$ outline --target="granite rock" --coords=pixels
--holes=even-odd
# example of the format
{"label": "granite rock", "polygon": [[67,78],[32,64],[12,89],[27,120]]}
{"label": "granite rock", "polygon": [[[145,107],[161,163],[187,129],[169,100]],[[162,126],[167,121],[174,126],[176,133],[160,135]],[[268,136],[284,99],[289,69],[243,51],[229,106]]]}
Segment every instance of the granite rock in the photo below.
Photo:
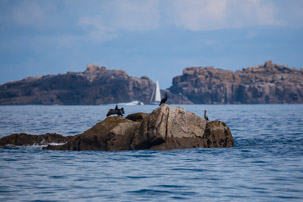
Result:
{"label": "granite rock", "polygon": [[168,90],[174,94],[181,94],[189,99],[188,100],[196,104],[220,104],[239,103],[247,104],[270,103],[303,103],[303,72],[294,68],[290,68],[284,65],[277,64],[273,64],[272,61],[266,61],[265,64],[247,68],[243,68],[243,70],[234,72],[228,70],[216,69],[213,67],[193,67],[185,68],[182,75],[173,78],[173,84]]}
{"label": "granite rock", "polygon": [[129,102],[135,100],[139,100],[145,103],[149,102],[155,84],[148,77],[144,76],[140,78],[129,76],[125,71],[119,70],[110,70],[105,67],[101,67],[89,64],[84,72],[69,72],[65,74],[51,75],[31,77],[26,78],[20,81],[15,81],[6,83],[0,86],[0,104],[66,104],[70,105],[93,104],[101,104],[125,102]]}
{"label": "granite rock", "polygon": [[[143,120],[140,126],[136,132],[132,144],[132,148],[137,149],[147,149],[152,148],[166,142],[167,139],[176,138],[188,138],[192,139],[199,138],[203,138],[206,122],[205,120],[193,113],[185,111],[182,107],[170,107],[166,104],[165,104],[155,110],[148,116]],[[175,148],[179,148],[177,144]],[[181,144],[180,148],[182,148]]]}

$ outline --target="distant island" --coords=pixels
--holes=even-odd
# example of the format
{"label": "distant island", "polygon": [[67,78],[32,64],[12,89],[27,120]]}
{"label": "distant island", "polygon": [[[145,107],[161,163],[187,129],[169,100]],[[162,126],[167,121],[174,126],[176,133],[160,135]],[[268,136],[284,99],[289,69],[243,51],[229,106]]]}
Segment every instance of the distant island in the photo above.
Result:
{"label": "distant island", "polygon": [[192,102],[198,104],[202,103],[207,104],[258,104],[295,103],[303,103],[303,68],[300,70],[283,65],[277,64],[273,64],[272,61],[266,61],[264,65],[259,65],[252,67],[242,69],[235,72],[227,70],[217,69],[210,67],[191,67],[183,69],[183,75],[174,77],[173,80],[173,84],[169,89],[170,92],[177,94],[181,94],[188,98]]}
{"label": "distant island", "polygon": [[[213,67],[189,67],[184,69],[182,75],[174,77],[172,86],[165,90],[169,98],[167,104],[246,104],[303,103],[303,69],[299,70],[284,65],[274,64],[270,61],[266,61],[264,65],[260,65],[239,70],[235,72],[227,70],[217,69]],[[146,76],[140,78],[129,76],[124,70],[110,70],[105,67],[101,67],[91,64],[89,64],[84,72],[69,72],[65,74],[52,75],[29,77],[19,81],[8,82],[0,86],[0,105],[27,104],[51,104],[74,105],[92,105],[116,103],[138,100],[145,103],[149,103],[152,95],[153,89],[155,85],[153,81]]]}

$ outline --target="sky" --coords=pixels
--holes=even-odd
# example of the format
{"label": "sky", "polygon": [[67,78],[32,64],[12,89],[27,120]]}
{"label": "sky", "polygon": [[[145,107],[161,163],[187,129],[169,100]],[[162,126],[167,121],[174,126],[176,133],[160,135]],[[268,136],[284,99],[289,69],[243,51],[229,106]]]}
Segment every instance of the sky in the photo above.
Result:
{"label": "sky", "polygon": [[247,67],[263,64],[267,60],[299,69],[303,67],[303,0],[297,0],[84,0],[0,0],[0,84],[10,81],[19,80],[29,76],[65,73],[69,71],[76,72],[85,71],[87,64],[92,63],[99,66],[105,66],[109,69],[122,69],[132,76],[140,77],[147,76],[154,81],[159,80],[160,88],[165,89],[171,86],[173,77],[182,74],[184,67],[199,66],[208,66],[235,71]]}

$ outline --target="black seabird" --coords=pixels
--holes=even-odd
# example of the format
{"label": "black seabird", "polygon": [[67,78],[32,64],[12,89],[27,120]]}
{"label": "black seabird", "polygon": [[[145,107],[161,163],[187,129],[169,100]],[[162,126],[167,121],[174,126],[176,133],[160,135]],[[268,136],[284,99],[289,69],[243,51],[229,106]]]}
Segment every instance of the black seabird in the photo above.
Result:
{"label": "black seabird", "polygon": [[160,107],[161,105],[166,103],[168,97],[167,96],[167,92],[165,92],[165,97],[161,99],[161,101],[159,105]]}
{"label": "black seabird", "polygon": [[208,116],[206,114],[206,110],[204,110],[204,119],[207,121],[209,121]]}
{"label": "black seabird", "polygon": [[116,105],[115,109],[109,109],[109,110],[106,116],[107,116],[107,117],[111,115],[116,114],[119,116],[123,116],[124,112],[124,108],[120,108],[120,110],[117,105]]}

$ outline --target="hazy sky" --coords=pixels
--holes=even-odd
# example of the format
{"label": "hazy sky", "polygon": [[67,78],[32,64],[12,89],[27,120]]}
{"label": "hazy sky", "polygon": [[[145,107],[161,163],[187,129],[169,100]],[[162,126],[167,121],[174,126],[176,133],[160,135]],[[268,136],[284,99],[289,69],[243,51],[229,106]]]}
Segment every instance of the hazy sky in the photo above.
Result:
{"label": "hazy sky", "polygon": [[145,75],[154,80],[159,80],[161,89],[170,87],[173,77],[182,74],[183,67],[194,66],[213,66],[217,68],[235,70],[264,63],[267,60],[297,68],[303,68],[303,0],[102,0],[0,0],[0,84],[13,80],[20,80],[27,76],[66,73],[68,71],[80,72],[85,70],[87,64],[91,63],[111,69],[123,69],[130,75],[139,77]]}

